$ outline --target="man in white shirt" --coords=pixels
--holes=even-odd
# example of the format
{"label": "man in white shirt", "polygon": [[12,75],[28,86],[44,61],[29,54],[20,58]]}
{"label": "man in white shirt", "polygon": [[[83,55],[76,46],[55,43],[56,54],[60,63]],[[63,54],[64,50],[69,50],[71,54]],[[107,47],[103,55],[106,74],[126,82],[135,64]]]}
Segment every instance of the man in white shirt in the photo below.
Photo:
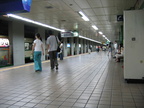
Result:
{"label": "man in white shirt", "polygon": [[47,46],[49,54],[50,59],[51,69],[53,70],[56,65],[56,69],[58,69],[58,65],[57,56],[57,48],[59,43],[60,45],[60,42],[58,38],[53,34],[53,31],[49,31],[49,35],[50,35],[47,39],[47,45],[49,46]]}

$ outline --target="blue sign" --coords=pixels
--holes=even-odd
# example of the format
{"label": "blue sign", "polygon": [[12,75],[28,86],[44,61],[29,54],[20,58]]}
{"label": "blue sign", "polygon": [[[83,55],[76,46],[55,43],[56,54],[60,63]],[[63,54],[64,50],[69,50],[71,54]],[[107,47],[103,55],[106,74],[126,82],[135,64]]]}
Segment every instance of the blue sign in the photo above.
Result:
{"label": "blue sign", "polygon": [[30,0],[22,0],[23,6],[25,10],[30,11],[30,9],[32,1]]}
{"label": "blue sign", "polygon": [[30,11],[31,3],[32,5],[32,0],[2,0],[0,4],[0,14],[2,15],[3,14],[12,13],[16,13],[29,12]]}

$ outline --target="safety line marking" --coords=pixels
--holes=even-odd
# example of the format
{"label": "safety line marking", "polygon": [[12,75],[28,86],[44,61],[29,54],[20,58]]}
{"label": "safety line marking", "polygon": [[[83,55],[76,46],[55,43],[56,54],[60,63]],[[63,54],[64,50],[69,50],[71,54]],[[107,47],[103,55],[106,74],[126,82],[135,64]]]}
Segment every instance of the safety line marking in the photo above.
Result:
{"label": "safety line marking", "polygon": [[[7,67],[4,69],[0,69],[0,72],[5,71],[12,70],[10,69],[15,69],[23,67],[25,67],[29,66],[34,65],[34,61],[33,63],[26,64],[19,66]],[[86,52],[85,54],[81,54],[72,56],[64,57],[66,59],[79,56],[82,55],[88,54]],[[49,60],[47,61],[46,59],[46,61],[42,61],[42,63],[46,63],[51,61]]]}

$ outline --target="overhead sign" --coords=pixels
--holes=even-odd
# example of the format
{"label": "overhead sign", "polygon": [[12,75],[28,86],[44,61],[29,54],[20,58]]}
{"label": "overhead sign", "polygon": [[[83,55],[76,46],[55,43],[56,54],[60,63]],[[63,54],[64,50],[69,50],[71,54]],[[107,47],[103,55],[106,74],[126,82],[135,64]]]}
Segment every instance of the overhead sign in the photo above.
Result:
{"label": "overhead sign", "polygon": [[117,21],[123,21],[123,15],[117,15]]}
{"label": "overhead sign", "polygon": [[78,37],[79,36],[78,32],[74,31],[74,32],[69,31],[67,32],[61,32],[61,37]]}
{"label": "overhead sign", "polygon": [[30,11],[30,7],[31,7],[32,0],[1,0],[0,3],[0,14],[3,15],[9,13],[14,13],[29,12]]}
{"label": "overhead sign", "polygon": [[30,0],[22,0],[22,2],[24,10],[28,11],[29,13],[31,5],[32,1]]}
{"label": "overhead sign", "polygon": [[61,35],[61,37],[73,37],[73,33],[71,32],[62,32]]}

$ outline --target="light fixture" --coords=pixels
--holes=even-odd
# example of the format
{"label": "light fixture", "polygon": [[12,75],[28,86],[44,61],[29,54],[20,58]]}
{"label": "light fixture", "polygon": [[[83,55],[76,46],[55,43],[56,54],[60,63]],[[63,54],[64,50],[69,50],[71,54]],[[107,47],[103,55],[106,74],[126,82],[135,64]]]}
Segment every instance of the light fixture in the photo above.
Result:
{"label": "light fixture", "polygon": [[10,17],[18,19],[31,23],[45,27],[53,29],[59,31],[64,32],[64,30],[62,29],[56,28],[49,25],[44,24],[33,20],[29,19],[19,16],[12,14],[7,14],[8,17]]}
{"label": "light fixture", "polygon": [[101,42],[88,38],[83,36],[79,35],[79,38],[82,38],[88,40],[102,44],[101,43]]}
{"label": "light fixture", "polygon": [[79,13],[83,19],[83,20],[88,21],[89,21],[89,18],[81,11],[79,11]]}
{"label": "light fixture", "polygon": [[98,28],[94,25],[91,26],[96,30],[98,30]]}
{"label": "light fixture", "polygon": [[103,34],[100,30],[99,33],[100,34],[102,35]]}
{"label": "light fixture", "polygon": [[105,38],[107,36],[103,35],[101,35]]}

